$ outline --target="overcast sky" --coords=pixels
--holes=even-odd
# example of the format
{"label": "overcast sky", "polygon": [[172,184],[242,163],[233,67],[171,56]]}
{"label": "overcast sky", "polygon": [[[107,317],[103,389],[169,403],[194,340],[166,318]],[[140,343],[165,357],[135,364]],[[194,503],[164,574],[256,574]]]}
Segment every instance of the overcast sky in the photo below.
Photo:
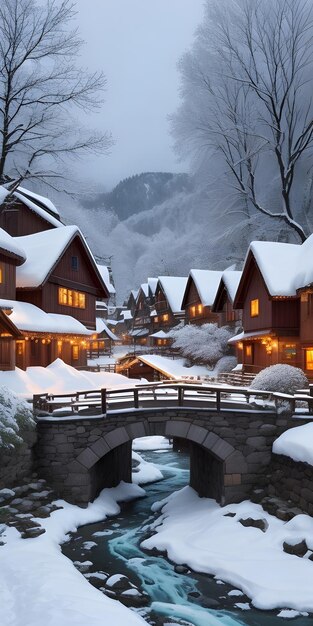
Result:
{"label": "overcast sky", "polygon": [[116,142],[109,157],[94,157],[86,162],[90,175],[108,188],[127,176],[144,171],[181,171],[184,167],[176,158],[171,149],[172,140],[168,132],[169,128],[167,116],[175,110],[179,101],[178,97],[179,77],[176,65],[181,55],[191,45],[195,29],[201,20],[203,9],[203,0],[77,0],[79,30],[86,43],[80,63],[87,65],[90,70],[101,69],[105,72],[108,82],[106,101],[100,113],[91,120],[92,124],[110,130]]}

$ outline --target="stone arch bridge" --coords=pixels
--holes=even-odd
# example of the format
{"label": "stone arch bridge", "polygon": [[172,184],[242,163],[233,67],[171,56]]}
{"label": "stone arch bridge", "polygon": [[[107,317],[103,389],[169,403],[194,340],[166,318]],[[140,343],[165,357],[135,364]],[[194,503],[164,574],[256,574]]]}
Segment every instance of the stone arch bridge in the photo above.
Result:
{"label": "stone arch bridge", "polygon": [[103,488],[116,486],[121,480],[131,483],[131,445],[134,438],[150,435],[159,435],[186,440],[189,444],[190,454],[190,484],[200,495],[216,499],[221,505],[241,501],[246,498],[254,487],[263,485],[266,481],[266,466],[270,463],[273,440],[293,425],[290,415],[277,415],[274,411],[237,409],[220,411],[195,407],[126,409],[92,417],[39,417],[37,421],[38,440],[35,450],[37,472],[46,479],[58,494],[73,503],[83,506],[94,499]]}

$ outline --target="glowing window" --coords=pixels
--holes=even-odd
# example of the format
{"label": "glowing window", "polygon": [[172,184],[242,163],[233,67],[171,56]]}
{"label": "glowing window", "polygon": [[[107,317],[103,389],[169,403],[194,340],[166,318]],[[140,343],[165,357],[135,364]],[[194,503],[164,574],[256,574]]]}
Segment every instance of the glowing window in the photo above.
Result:
{"label": "glowing window", "polygon": [[246,357],[252,357],[252,346],[250,345],[246,345],[245,350]]}
{"label": "glowing window", "polygon": [[168,321],[169,319],[169,315],[168,314],[164,314],[163,317],[163,321]]}
{"label": "glowing window", "polygon": [[200,316],[201,315],[203,311],[203,307],[202,304],[198,304],[197,308],[197,312]]}
{"label": "glowing window", "polygon": [[251,317],[255,317],[259,315],[259,299],[255,299],[250,301],[250,313]]}
{"label": "glowing window", "polygon": [[86,295],[83,293],[75,291],[60,287],[58,290],[58,300],[59,304],[72,307],[79,308],[86,308]]}
{"label": "glowing window", "polygon": [[79,346],[77,345],[73,345],[72,348],[72,360],[78,360],[79,358]]}
{"label": "glowing window", "polygon": [[191,317],[195,317],[196,313],[196,306],[191,306],[190,309],[190,315]]}
{"label": "glowing window", "polygon": [[306,369],[309,370],[313,370],[313,348],[309,348],[305,350],[306,364]]}

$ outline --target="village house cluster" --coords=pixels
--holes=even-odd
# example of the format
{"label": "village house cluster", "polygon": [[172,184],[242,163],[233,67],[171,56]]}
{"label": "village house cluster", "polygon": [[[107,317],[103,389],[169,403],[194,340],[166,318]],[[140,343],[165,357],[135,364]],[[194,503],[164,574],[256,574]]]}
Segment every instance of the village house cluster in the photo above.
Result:
{"label": "village house cluster", "polygon": [[309,379],[313,379],[313,234],[302,245],[274,242],[251,242],[241,272],[231,268],[224,271],[200,270],[192,269],[187,277],[166,276],[151,278],[136,291],[131,292],[124,311],[122,311],[123,323],[122,328],[125,340],[137,347],[149,346],[164,351],[170,350],[171,343],[170,330],[179,323],[194,324],[214,323],[233,328],[234,335],[229,342],[235,350],[238,362],[246,373],[256,373],[266,367],[279,363],[289,364],[303,369]]}
{"label": "village house cluster", "polygon": [[[20,187],[9,199],[7,189],[0,187],[0,370],[11,370],[16,366],[24,370],[29,366],[47,366],[57,358],[61,358],[65,363],[78,367],[87,366],[87,353],[92,351],[94,343],[102,344],[115,338],[102,319],[101,308],[105,307],[114,289],[110,282],[107,268],[96,263],[93,255],[83,235],[77,226],[67,226],[63,224],[56,208],[50,200]],[[95,313],[98,306],[101,313]]]}

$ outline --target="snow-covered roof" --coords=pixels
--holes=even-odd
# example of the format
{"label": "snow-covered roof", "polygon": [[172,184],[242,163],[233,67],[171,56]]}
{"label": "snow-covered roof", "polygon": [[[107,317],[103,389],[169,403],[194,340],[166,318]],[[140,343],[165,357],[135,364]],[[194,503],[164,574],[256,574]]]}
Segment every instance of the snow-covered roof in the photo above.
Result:
{"label": "snow-covered roof", "polygon": [[105,284],[94,260],[94,258],[79,228],[73,225],[63,226],[57,229],[53,229],[40,232],[30,235],[14,238],[14,242],[23,248],[26,253],[27,260],[21,267],[17,268],[16,283],[18,288],[36,288],[43,284],[69,244],[77,234],[80,238],[89,256],[91,262],[98,277],[100,285],[103,285],[103,290],[107,291]]}
{"label": "snow-covered roof", "polygon": [[154,295],[155,295],[157,284],[159,279],[151,277],[149,278],[148,276],[148,285],[150,288],[153,296]]}
{"label": "snow-covered roof", "polygon": [[149,333],[148,329],[144,328],[140,328],[142,329],[135,329],[129,333],[130,336],[135,337],[140,337],[148,335]]}
{"label": "snow-covered roof", "polygon": [[170,308],[173,313],[181,313],[182,311],[181,304],[182,306],[182,301],[187,282],[187,277],[160,276],[158,280],[163,291],[168,301]]}
{"label": "snow-covered roof", "polygon": [[256,241],[251,243],[248,252],[252,253],[255,259],[271,296],[295,296],[298,289],[300,289],[313,283],[313,234],[303,244],[295,244],[275,242]]}
{"label": "snow-covered roof", "polygon": [[24,250],[23,250],[21,246],[17,245],[16,240],[12,237],[4,230],[0,227],[0,249],[10,253],[18,257],[22,263],[26,260],[26,254]]}
{"label": "snow-covered roof", "polygon": [[153,338],[165,339],[169,338],[169,334],[165,332],[162,330],[159,331],[149,335]]}
{"label": "snow-covered roof", "polygon": [[126,310],[121,312],[121,317],[125,320],[123,321],[132,319],[133,316],[132,315],[130,310]]}
{"label": "snow-covered roof", "polygon": [[100,274],[110,294],[112,295],[116,293],[116,291],[113,285],[111,284],[110,279],[109,271],[107,266],[103,265],[97,264],[97,267]]}
{"label": "snow-covered roof", "polygon": [[96,334],[100,334],[104,332],[108,337],[114,341],[117,341],[118,339],[114,333],[110,330],[105,322],[102,318],[96,318]]}
{"label": "snow-covered roof", "polygon": [[16,242],[23,247],[26,252],[27,259],[23,266],[17,269],[17,287],[21,288],[32,287],[38,287],[44,282],[51,270],[73,237],[80,232],[77,226],[62,226],[61,228],[44,231],[30,235],[15,238]]}
{"label": "snow-covered roof", "polygon": [[34,305],[29,303],[12,300],[0,299],[0,308],[5,309],[12,309],[12,313],[7,316],[10,320],[19,330],[31,332],[38,332],[60,334],[83,335],[91,335],[93,331],[89,330],[77,320],[71,316],[49,313],[47,313]]}
{"label": "snow-covered roof", "polygon": [[152,354],[146,354],[135,357],[140,361],[165,375],[170,379],[178,379],[187,376],[191,378],[199,376],[209,376],[209,371],[205,366],[195,365],[191,367],[186,367],[184,358],[173,359],[163,356]]}
{"label": "snow-covered roof", "polygon": [[271,330],[267,329],[268,330],[263,330],[250,332],[248,333],[242,332],[230,338],[228,341],[229,344],[234,344],[240,341],[256,338],[267,335],[271,335],[273,334]]}
{"label": "snow-covered roof", "polygon": [[131,290],[131,294],[132,294],[135,301],[136,301],[138,295],[138,291],[140,290],[136,289],[138,290]]}
{"label": "snow-covered roof", "polygon": [[190,276],[193,280],[199,295],[201,302],[203,306],[212,306],[218,289],[221,278],[223,274],[223,271],[211,270],[205,270],[191,269],[190,272]]}
{"label": "snow-covered roof", "polygon": [[139,296],[140,291],[142,291],[145,297],[148,297],[149,295],[149,287],[148,283],[142,283],[140,286],[137,297]]}
{"label": "snow-covered roof", "polygon": [[18,188],[19,192],[20,191],[24,194],[44,205],[49,211],[53,213],[57,216],[59,216],[59,212],[51,200],[39,194],[33,192],[20,186]]}
{"label": "snow-covered roof", "polygon": [[58,219],[52,215],[46,210],[40,206],[34,201],[29,198],[23,194],[17,191],[13,194],[17,198],[38,215],[43,218],[56,228],[63,226],[62,222]]}
{"label": "snow-covered roof", "polygon": [[232,302],[234,301],[238,286],[242,275],[242,271],[235,271],[225,270],[222,275],[222,279],[224,283],[227,290],[229,296]]}

